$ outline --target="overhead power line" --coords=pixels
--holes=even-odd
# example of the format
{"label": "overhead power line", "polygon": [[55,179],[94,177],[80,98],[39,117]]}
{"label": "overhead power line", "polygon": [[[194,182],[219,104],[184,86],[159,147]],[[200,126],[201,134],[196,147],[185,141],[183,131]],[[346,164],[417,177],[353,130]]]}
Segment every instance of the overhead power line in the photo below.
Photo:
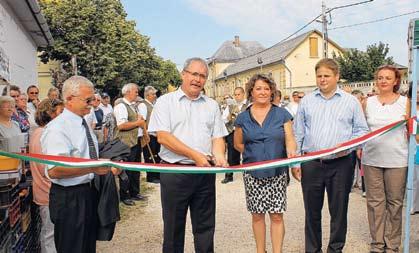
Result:
{"label": "overhead power line", "polygon": [[415,13],[419,13],[419,10],[415,10],[417,11],[414,11],[406,13],[393,16],[388,17],[375,20],[368,21],[354,24],[329,28],[329,30],[334,30],[346,28],[363,25],[373,23],[375,23],[391,19],[397,18],[403,16],[410,15]]}

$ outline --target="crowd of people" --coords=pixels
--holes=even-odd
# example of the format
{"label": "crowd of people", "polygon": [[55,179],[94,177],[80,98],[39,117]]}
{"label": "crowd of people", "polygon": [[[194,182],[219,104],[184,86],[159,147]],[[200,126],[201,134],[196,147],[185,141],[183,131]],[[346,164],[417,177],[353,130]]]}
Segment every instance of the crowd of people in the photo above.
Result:
{"label": "crowd of people", "polygon": [[[292,157],[331,148],[399,120],[406,119],[410,114],[410,99],[398,93],[401,77],[397,68],[388,64],[377,69],[375,76],[377,95],[366,97],[358,90],[349,92],[338,87],[339,68],[336,62],[330,59],[319,60],[314,69],[318,89],[306,94],[298,90],[291,93],[292,101],[282,95],[273,79],[263,74],[255,74],[244,87],[235,87],[233,97],[226,96],[222,105],[202,93],[208,74],[207,62],[200,58],[189,58],[181,71],[182,83],[178,90],[157,98],[157,89],[151,86],[144,87],[143,99],[139,96],[140,88],[136,83],[125,84],[121,90],[121,97],[114,100],[112,107],[108,93],[95,91],[93,83],[82,76],[73,76],[65,81],[61,91],[52,87],[48,92],[48,97],[40,101],[38,86],[30,85],[24,94],[17,85],[8,87],[8,93],[0,97],[0,138],[12,138],[27,132],[30,153],[97,159],[101,158],[101,147],[117,140],[124,145],[127,155],[122,161],[198,166],[230,166]],[[244,172],[243,178],[247,208],[251,215],[251,222],[258,253],[266,252],[266,230],[265,214],[269,215],[272,252],[282,252],[285,231],[284,214],[287,208],[287,187],[290,181],[290,173],[301,184],[305,214],[305,252],[322,252],[322,209],[326,191],[330,216],[330,234],[326,252],[342,252],[345,245],[348,222],[347,216],[350,193],[354,186],[361,188],[366,201],[371,239],[371,252],[399,252],[402,230],[402,212],[407,173],[408,141],[406,127],[400,127],[359,147],[320,158],[291,167],[280,167]],[[96,252],[98,214],[100,210],[95,178],[105,175],[119,179],[119,201],[128,207],[148,198],[141,192],[139,172],[108,167],[68,168],[31,162],[34,202],[39,205],[42,221],[41,243],[43,252]],[[195,252],[214,252],[214,240],[216,203],[215,174],[147,173],[146,182],[160,184],[163,224],[163,252],[183,252],[187,212],[190,211]],[[419,193],[416,189],[411,214],[419,211]],[[221,183],[225,184],[233,182],[233,173],[227,173]],[[415,178],[416,186],[419,177],[416,171]]]}

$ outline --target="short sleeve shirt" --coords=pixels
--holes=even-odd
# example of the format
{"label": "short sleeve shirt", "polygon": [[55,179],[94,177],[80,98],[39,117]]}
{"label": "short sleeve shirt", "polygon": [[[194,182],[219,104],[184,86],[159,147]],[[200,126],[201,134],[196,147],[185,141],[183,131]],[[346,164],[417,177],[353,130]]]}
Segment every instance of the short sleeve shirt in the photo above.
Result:
{"label": "short sleeve shirt", "polygon": [[[41,136],[42,154],[53,155],[84,158],[90,158],[89,147],[85,129],[82,123],[82,117],[81,117],[66,109],[46,126]],[[66,178],[54,179],[50,179],[54,183],[63,186],[70,186],[82,184],[90,182],[94,177],[93,172],[85,175]],[[96,152],[98,152],[98,143],[95,135],[89,125],[89,131],[95,145]],[[48,177],[48,170],[56,166],[53,165],[46,165],[46,176]]]}
{"label": "short sleeve shirt", "polygon": [[[148,130],[152,135],[159,131],[166,131],[173,135],[186,145],[193,149],[206,155],[210,155],[212,151],[212,139],[226,136],[228,133],[222,120],[220,110],[218,104],[212,99],[202,95],[195,99],[189,99],[180,87],[177,91],[166,94],[159,98],[154,106],[150,119]],[[174,163],[178,162],[188,164],[194,163],[187,157],[174,153],[162,145],[159,155],[162,159],[170,163]]]}
{"label": "short sleeve shirt", "polygon": [[[251,115],[250,107],[245,111],[238,115],[235,124],[236,127],[242,128],[244,149],[243,156],[243,164],[255,162],[264,161],[282,158],[286,158],[285,137],[284,124],[292,119],[292,115],[285,109],[272,104],[272,106],[261,126]],[[279,167],[275,168],[248,172],[253,176],[257,178],[263,178],[277,176],[284,172],[289,167]]]}

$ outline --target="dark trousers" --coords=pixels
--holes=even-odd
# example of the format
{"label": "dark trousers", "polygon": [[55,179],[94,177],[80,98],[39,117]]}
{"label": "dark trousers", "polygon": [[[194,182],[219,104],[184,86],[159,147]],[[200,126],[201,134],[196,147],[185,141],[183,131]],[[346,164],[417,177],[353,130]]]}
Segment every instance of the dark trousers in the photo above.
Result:
{"label": "dark trousers", "polygon": [[161,191],[161,199],[163,212],[164,232],[163,253],[180,253],[184,252],[184,243],[186,219],[188,208],[190,209],[190,213],[194,240],[195,252],[200,253],[207,253],[214,252],[215,209],[216,205],[215,188],[215,174],[171,174],[163,173],[160,175]]}
{"label": "dark trousers", "polygon": [[[125,170],[126,176],[127,177],[119,176],[120,192],[120,201],[125,200],[135,196],[140,193],[140,172]],[[141,150],[141,146],[138,144],[132,147],[131,146],[131,150],[128,162],[140,162]]]}
{"label": "dark trousers", "polygon": [[[160,145],[157,140],[158,139],[154,136],[150,135],[150,140],[149,144],[150,150],[147,146],[143,147],[143,154],[145,163],[154,163],[152,162],[160,163],[160,158],[158,154],[160,150]],[[160,177],[160,173],[156,172],[147,172],[147,181],[150,182],[154,180],[159,180]],[[154,162],[152,158],[152,157],[154,157]],[[150,152],[151,149],[152,155]]]}
{"label": "dark trousers", "polygon": [[[234,131],[231,133],[226,137],[227,147],[228,162],[230,166],[239,165],[240,165],[240,152],[235,149],[234,146]],[[226,173],[224,178],[228,178],[233,179],[233,173]]]}
{"label": "dark trousers", "polygon": [[50,190],[49,201],[50,218],[54,225],[54,239],[56,248],[58,253],[71,253],[75,252],[88,253],[92,253],[96,252],[97,199],[96,194],[96,190],[88,184],[74,186],[64,187],[53,183]]}
{"label": "dark trousers", "polygon": [[347,226],[347,215],[349,195],[351,189],[354,170],[352,157],[349,155],[344,157],[335,159],[330,161],[323,161],[315,160],[302,164],[302,187],[305,210],[305,251],[314,253],[322,252],[322,237],[321,220],[325,189],[327,191],[329,211],[331,217],[330,228],[330,238],[327,253],[342,252],[346,240]]}

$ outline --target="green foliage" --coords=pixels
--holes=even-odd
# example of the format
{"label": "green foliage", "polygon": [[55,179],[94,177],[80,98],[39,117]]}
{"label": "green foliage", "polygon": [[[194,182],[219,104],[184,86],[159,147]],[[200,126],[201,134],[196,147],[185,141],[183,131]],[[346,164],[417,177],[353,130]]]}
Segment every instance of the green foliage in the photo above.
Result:
{"label": "green foliage", "polygon": [[393,57],[387,57],[389,50],[388,45],[381,42],[379,44],[375,44],[367,46],[366,52],[361,51],[356,49],[350,49],[344,52],[342,56],[334,56],[335,60],[340,64],[341,79],[345,79],[349,82],[368,81],[373,80],[375,70],[380,66],[386,64],[394,64]]}
{"label": "green foliage", "polygon": [[97,88],[117,93],[123,84],[130,82],[137,83],[141,86],[152,85],[160,89],[165,89],[169,83],[179,85],[180,77],[175,65],[169,61],[165,61],[155,54],[155,50],[149,46],[149,38],[141,34],[135,30],[135,22],[126,20],[127,15],[119,0],[41,0],[41,6],[55,41],[54,46],[41,49],[41,61],[46,62],[51,59],[61,61],[68,72],[71,68],[71,58],[74,54],[77,58],[78,74],[85,76],[94,82]]}

